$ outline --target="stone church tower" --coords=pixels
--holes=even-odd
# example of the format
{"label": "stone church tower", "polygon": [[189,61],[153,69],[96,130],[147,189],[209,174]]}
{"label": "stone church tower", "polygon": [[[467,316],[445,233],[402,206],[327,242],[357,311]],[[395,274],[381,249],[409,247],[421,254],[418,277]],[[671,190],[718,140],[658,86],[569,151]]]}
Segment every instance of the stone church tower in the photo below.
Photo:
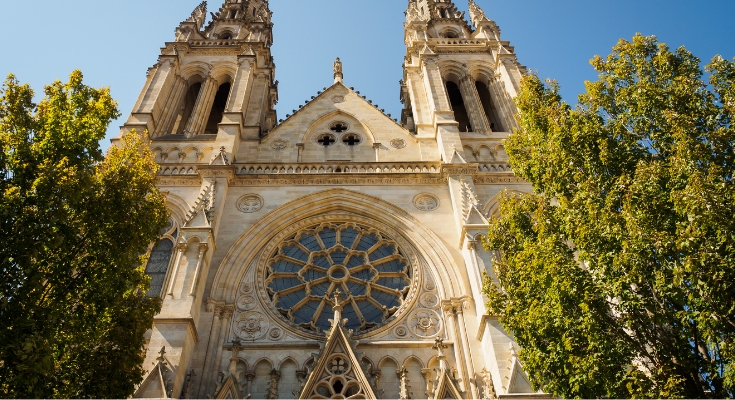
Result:
{"label": "stone church tower", "polygon": [[158,185],[167,197],[172,219],[154,246],[146,269],[153,279],[149,295],[163,298],[163,307],[147,337],[146,377],[134,397],[149,398],[463,398],[544,397],[532,391],[518,361],[512,338],[485,309],[481,288],[483,272],[493,275],[490,255],[479,243],[502,190],[529,191],[530,186],[513,175],[501,142],[516,125],[513,102],[523,70],[498,27],[473,1],[469,0],[469,21],[451,0],[410,0],[406,11],[404,76],[399,90],[405,109],[396,121],[347,84],[339,59],[334,62],[334,81],[291,115],[277,119],[278,82],[270,49],[274,33],[267,0],[228,0],[208,18],[204,2],[176,30],[175,40],[163,48],[122,131],[148,131],[160,168]]}

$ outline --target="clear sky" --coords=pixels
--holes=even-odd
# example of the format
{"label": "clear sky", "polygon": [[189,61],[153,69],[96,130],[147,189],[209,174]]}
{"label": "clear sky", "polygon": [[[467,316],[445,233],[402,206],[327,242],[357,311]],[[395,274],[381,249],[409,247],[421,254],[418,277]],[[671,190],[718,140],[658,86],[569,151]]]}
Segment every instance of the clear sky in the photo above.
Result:
{"label": "clear sky", "polygon": [[[124,116],[108,129],[108,139],[118,134],[118,127],[129,113],[144,83],[146,69],[154,64],[164,42],[173,40],[175,29],[202,0],[83,0],[63,1],[53,0],[25,1],[4,1],[0,15],[0,36],[5,38],[0,46],[0,74],[15,73],[21,82],[29,82],[40,94],[42,86],[56,79],[66,80],[73,69],[82,69],[87,84],[97,87],[109,86]],[[560,81],[564,98],[572,104],[584,89],[583,81],[596,79],[596,74],[587,61],[596,54],[607,55],[620,37],[630,39],[636,32],[657,37],[672,47],[685,46],[706,63],[717,53],[731,60],[735,56],[735,0],[475,0],[500,27],[503,40],[510,40],[522,64],[546,77]],[[280,81],[278,112],[280,119],[332,82],[332,63],[338,55],[344,63],[345,81],[395,117],[400,116],[399,87],[404,53],[403,24],[407,0],[270,0],[274,24],[273,54],[277,66],[276,79]],[[209,0],[209,11],[217,11],[221,0]],[[467,11],[466,0],[454,1],[460,10]]]}

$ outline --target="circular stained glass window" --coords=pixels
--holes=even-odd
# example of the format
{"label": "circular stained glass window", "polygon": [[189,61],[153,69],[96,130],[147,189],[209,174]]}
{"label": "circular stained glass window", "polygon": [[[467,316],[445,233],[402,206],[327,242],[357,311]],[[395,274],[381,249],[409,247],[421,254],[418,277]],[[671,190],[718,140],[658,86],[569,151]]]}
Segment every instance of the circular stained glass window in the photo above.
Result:
{"label": "circular stained glass window", "polygon": [[268,261],[265,284],[272,303],[283,316],[298,326],[315,331],[326,331],[332,325],[329,321],[334,315],[332,308],[338,290],[344,302],[342,316],[347,319],[346,327],[357,332],[366,330],[382,324],[400,308],[409,290],[412,272],[408,259],[403,255],[395,242],[377,230],[352,224],[323,224],[299,232],[278,245],[278,249]]}

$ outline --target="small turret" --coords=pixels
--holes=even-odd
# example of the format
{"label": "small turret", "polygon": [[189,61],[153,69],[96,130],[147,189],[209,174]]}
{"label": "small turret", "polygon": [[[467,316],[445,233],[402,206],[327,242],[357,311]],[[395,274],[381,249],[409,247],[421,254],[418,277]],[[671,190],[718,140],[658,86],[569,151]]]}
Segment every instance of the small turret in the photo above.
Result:
{"label": "small turret", "polygon": [[500,41],[500,29],[494,21],[487,18],[484,12],[473,0],[469,0],[469,6],[470,20],[478,31],[477,36],[492,40]]}
{"label": "small turret", "polygon": [[176,30],[176,41],[185,41],[192,37],[192,35],[198,35],[206,19],[207,2],[203,1],[200,5],[195,8],[191,14],[191,16],[181,23],[179,27]]}

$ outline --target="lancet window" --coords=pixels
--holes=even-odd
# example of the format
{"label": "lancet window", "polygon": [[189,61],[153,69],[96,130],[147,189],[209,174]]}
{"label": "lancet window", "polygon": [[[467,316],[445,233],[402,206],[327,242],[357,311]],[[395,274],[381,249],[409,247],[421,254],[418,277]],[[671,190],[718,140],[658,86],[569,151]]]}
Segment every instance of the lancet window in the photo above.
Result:
{"label": "lancet window", "polygon": [[178,232],[177,228],[173,220],[170,219],[167,227],[162,232],[161,238],[156,244],[150,252],[148,261],[146,265],[145,271],[151,278],[150,288],[146,295],[149,297],[159,296],[162,292],[169,266],[173,253],[174,245]]}
{"label": "lancet window", "polygon": [[206,124],[204,134],[216,134],[218,129],[218,125],[222,120],[227,103],[231,87],[230,82],[226,82],[220,85],[214,98],[210,113]]}
{"label": "lancet window", "polygon": [[506,130],[499,117],[499,115],[491,97],[489,89],[486,84],[480,81],[475,82],[477,92],[484,111],[491,126],[491,130],[495,132],[505,132]]}
{"label": "lancet window", "polygon": [[460,90],[457,84],[451,81],[447,81],[446,85],[447,93],[452,109],[454,113],[455,119],[459,124],[459,132],[467,132],[472,131],[467,110]]}

